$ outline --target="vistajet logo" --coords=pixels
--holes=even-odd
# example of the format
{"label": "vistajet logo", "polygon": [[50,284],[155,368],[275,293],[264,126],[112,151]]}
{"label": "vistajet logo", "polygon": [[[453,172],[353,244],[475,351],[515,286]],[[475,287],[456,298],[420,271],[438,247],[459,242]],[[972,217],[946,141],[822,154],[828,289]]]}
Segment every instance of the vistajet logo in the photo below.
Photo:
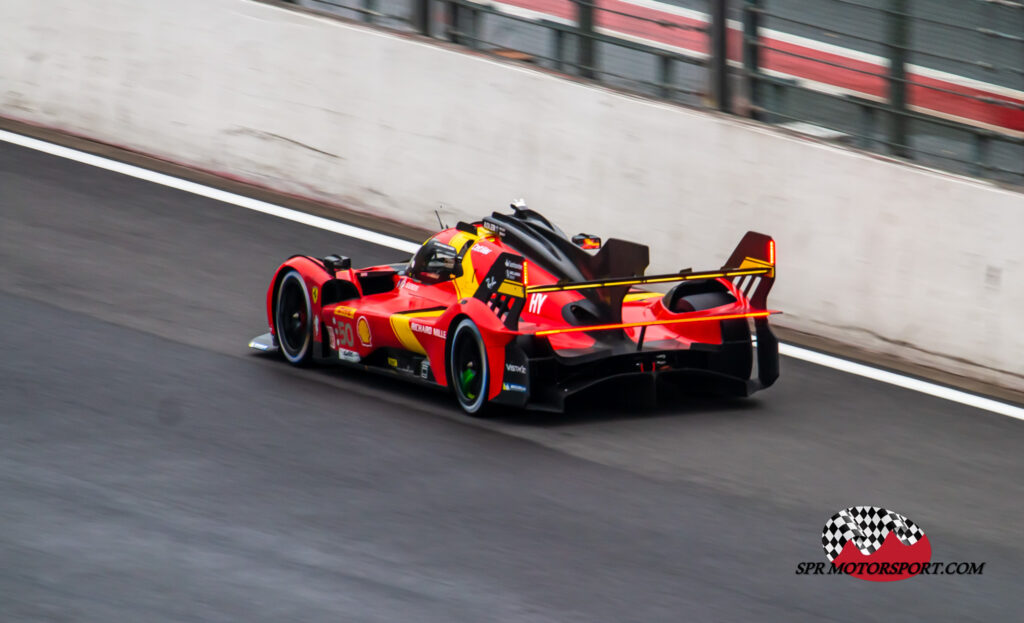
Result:
{"label": "vistajet logo", "polygon": [[836,513],[825,525],[822,535],[822,544],[828,562],[800,562],[796,570],[796,575],[846,575],[864,580],[882,582],[902,580],[918,575],[982,575],[986,562],[933,562],[931,543],[922,529],[904,515],[880,507],[866,506],[855,506]]}

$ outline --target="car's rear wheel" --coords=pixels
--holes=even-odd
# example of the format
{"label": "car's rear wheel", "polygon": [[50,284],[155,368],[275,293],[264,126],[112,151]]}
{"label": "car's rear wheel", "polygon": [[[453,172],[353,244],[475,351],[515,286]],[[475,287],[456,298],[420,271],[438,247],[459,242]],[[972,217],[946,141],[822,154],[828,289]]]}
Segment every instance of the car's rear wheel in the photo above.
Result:
{"label": "car's rear wheel", "polygon": [[285,358],[294,365],[302,365],[310,360],[312,348],[312,327],[313,319],[308,290],[302,277],[296,270],[290,270],[280,280],[276,294],[274,315],[275,333]]}
{"label": "car's rear wheel", "polygon": [[489,372],[486,349],[480,331],[472,320],[465,318],[459,322],[453,332],[450,346],[448,366],[453,389],[460,406],[470,415],[482,416],[486,405],[489,382]]}

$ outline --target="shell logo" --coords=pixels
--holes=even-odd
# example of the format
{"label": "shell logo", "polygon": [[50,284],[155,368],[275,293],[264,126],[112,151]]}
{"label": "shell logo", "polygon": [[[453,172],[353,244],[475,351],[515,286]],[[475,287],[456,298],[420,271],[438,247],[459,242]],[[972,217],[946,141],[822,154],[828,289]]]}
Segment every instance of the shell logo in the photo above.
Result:
{"label": "shell logo", "polygon": [[357,331],[361,344],[365,347],[370,347],[372,344],[372,336],[368,322],[364,316],[360,316],[357,321]]}

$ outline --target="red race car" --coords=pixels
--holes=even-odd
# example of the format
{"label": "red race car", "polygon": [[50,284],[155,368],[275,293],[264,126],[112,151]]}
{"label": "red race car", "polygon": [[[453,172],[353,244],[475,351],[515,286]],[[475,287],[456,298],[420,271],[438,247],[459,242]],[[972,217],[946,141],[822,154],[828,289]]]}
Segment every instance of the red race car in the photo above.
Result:
{"label": "red race car", "polygon": [[[621,383],[650,397],[662,383],[745,396],[772,384],[778,377],[778,343],[769,326],[766,298],[775,278],[775,243],[769,236],[748,232],[721,270],[643,276],[649,261],[649,248],[636,243],[581,234],[570,238],[538,213],[516,202],[512,214],[495,213],[476,223],[463,223],[432,236],[407,263],[352,269],[350,258],[293,256],[276,271],[265,300],[271,332],[251,340],[250,347],[262,351],[279,351],[291,364],[328,363],[355,366],[450,390],[467,413],[481,415],[488,403],[560,411],[569,397],[599,384]],[[677,284],[666,294],[642,289],[643,284]]]}

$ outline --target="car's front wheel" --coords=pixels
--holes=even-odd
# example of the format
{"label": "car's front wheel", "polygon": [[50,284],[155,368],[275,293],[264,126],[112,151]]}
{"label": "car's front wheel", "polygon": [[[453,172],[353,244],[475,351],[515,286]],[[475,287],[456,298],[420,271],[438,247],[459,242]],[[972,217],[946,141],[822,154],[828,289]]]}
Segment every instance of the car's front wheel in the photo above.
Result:
{"label": "car's front wheel", "polygon": [[294,365],[302,365],[310,360],[312,348],[312,327],[313,319],[308,290],[302,277],[296,270],[290,270],[280,280],[276,294],[274,314],[275,333],[285,358]]}
{"label": "car's front wheel", "polygon": [[460,321],[453,331],[449,354],[448,368],[454,393],[462,409],[472,416],[482,416],[487,400],[487,393],[489,385],[489,372],[486,349],[480,331],[472,320],[465,318]]}

